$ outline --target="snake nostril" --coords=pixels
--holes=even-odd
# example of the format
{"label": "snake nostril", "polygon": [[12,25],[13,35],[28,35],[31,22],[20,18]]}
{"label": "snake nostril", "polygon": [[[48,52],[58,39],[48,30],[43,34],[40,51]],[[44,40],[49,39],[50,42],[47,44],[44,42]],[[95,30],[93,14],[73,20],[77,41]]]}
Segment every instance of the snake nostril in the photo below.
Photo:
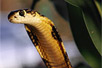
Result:
{"label": "snake nostril", "polygon": [[15,15],[14,18],[17,18]]}
{"label": "snake nostril", "polygon": [[13,19],[9,19],[10,23],[12,20]]}

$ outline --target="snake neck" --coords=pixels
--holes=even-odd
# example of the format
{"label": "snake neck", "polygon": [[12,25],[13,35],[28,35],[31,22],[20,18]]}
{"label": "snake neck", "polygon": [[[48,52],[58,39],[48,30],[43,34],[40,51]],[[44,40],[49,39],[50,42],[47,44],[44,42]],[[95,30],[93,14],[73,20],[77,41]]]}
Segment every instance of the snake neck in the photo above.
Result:
{"label": "snake neck", "polygon": [[40,16],[39,19],[36,17],[37,18],[31,21],[30,20],[28,24],[27,24],[29,27],[31,32],[35,34],[41,39],[46,40],[51,39],[48,37],[52,37],[51,32],[53,31],[52,28],[54,25],[52,21],[45,17]]}
{"label": "snake neck", "polygon": [[53,38],[52,37],[52,33],[51,35],[52,30],[52,26],[47,24],[48,23],[40,23],[38,24],[38,23],[33,26],[33,24],[31,28],[33,34],[37,34],[36,35],[39,39],[39,41],[44,42],[46,42],[47,43],[49,39]]}
{"label": "snake neck", "polygon": [[[65,50],[63,46],[63,43],[55,27],[54,26],[53,22],[49,21],[51,20],[45,19],[47,20],[41,19],[40,19],[39,23],[34,23],[30,26],[29,27],[31,32],[29,33],[32,33],[31,37],[31,39],[33,35],[33,37],[37,37],[35,39],[35,42],[33,42],[35,46],[40,54],[40,55],[48,67],[47,63],[51,65],[48,65],[56,68],[69,68],[67,67],[71,68],[69,60]],[[33,38],[32,41],[34,40]],[[55,58],[56,57],[58,58]]]}

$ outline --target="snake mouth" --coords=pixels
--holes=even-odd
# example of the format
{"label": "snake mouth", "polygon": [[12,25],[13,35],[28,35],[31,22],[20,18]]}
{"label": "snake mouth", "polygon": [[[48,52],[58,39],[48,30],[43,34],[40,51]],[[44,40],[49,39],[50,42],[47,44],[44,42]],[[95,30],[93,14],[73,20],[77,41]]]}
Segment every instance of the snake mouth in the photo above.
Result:
{"label": "snake mouth", "polygon": [[10,19],[15,13],[13,10],[12,12],[10,12],[9,16],[8,14],[8,19]]}
{"label": "snake mouth", "polygon": [[9,19],[10,22],[12,22],[12,19]]}
{"label": "snake mouth", "polygon": [[17,10],[15,11],[11,11],[8,16],[8,20],[9,19],[13,16],[14,16],[15,13],[21,10]]}

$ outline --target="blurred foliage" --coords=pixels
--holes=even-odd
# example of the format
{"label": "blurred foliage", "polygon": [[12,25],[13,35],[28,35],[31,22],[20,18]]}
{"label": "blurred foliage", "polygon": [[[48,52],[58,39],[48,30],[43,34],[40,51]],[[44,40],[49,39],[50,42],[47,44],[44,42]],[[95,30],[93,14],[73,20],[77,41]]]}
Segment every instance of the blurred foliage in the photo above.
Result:
{"label": "blurred foliage", "polygon": [[70,22],[71,27],[74,38],[77,45],[81,53],[85,58],[87,60],[88,64],[94,68],[100,68],[101,66],[101,16],[99,12],[100,8],[96,7],[95,1],[97,0],[87,0],[89,1],[85,0],[65,0],[69,3],[67,4],[69,16]]}
{"label": "blurred foliage", "polygon": [[77,64],[74,68],[92,68],[87,65],[83,63],[81,63]]}
{"label": "blurred foliage", "polygon": [[95,3],[99,12],[102,18],[102,9],[101,0],[96,0]]}
{"label": "blurred foliage", "polygon": [[33,0],[31,7],[32,11],[34,9],[36,4],[39,0]]}

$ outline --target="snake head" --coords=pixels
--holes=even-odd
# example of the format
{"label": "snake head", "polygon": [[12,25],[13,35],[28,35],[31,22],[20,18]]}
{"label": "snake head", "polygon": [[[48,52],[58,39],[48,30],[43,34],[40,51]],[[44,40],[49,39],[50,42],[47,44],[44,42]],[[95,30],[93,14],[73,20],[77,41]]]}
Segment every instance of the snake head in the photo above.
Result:
{"label": "snake head", "polygon": [[23,9],[21,10],[11,11],[9,15],[8,16],[9,21],[13,23],[17,23],[26,24],[31,24],[35,22],[39,21],[39,17],[41,17],[39,13],[38,12],[27,9]]}

